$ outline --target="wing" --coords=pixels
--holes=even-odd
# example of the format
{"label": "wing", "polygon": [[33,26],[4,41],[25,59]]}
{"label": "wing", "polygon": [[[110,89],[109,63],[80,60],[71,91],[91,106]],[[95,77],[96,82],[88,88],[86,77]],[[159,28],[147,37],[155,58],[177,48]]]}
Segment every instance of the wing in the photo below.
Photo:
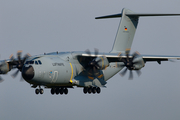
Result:
{"label": "wing", "polygon": [[180,56],[169,56],[155,55],[144,55],[142,56],[145,62],[157,61],[160,65],[161,63],[161,61],[167,61],[176,60],[180,60]]}
{"label": "wing", "polygon": [[[97,55],[94,53],[89,54],[85,53],[80,53],[82,54],[76,54],[79,58],[84,59],[89,58],[94,59],[92,58],[104,56],[108,59],[109,63],[114,62],[122,62],[124,61],[122,60],[127,58],[127,55],[122,53],[100,53]],[[161,61],[167,61],[176,60],[180,60],[180,56],[176,56],[164,55],[139,55],[139,57],[141,57],[144,61],[145,62],[158,62],[160,65]],[[129,56],[129,58],[133,58],[133,54],[129,54],[128,58]]]}

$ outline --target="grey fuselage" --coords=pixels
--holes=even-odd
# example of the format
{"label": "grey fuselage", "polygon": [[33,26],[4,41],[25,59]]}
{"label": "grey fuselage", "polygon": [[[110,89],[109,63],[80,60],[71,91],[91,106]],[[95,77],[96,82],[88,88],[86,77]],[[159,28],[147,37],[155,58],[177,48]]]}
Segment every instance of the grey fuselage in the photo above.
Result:
{"label": "grey fuselage", "polygon": [[[117,67],[116,67],[118,63],[110,63],[108,67],[106,69],[102,70],[101,71],[102,75],[98,78],[95,78],[89,75],[85,72],[83,67],[80,63],[76,54],[79,52],[66,52],[64,53],[54,53],[32,57],[26,60],[24,67],[27,67],[32,66],[34,70],[34,74],[33,78],[29,80],[25,79],[28,83],[35,85],[42,85],[48,87],[55,87],[62,86],[69,87],[74,86],[85,87],[92,86],[96,86],[100,87],[105,85],[107,80],[109,79],[123,68]],[[74,81],[74,79],[77,83],[73,84],[69,81]],[[32,62],[28,63],[29,61],[33,61],[33,65]],[[41,63],[40,65],[38,62],[39,60]]]}

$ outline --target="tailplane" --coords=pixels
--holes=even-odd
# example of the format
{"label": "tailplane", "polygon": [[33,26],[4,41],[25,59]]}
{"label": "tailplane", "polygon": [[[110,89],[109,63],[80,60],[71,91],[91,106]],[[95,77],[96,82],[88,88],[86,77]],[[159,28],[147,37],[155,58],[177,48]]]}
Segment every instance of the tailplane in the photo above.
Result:
{"label": "tailplane", "polygon": [[137,28],[139,17],[148,16],[173,16],[180,15],[180,14],[153,14],[135,13],[132,11],[128,9],[124,8],[122,11],[122,13],[118,14],[104,16],[100,17],[96,17],[96,19],[114,18],[121,17],[122,17],[120,22],[119,26],[115,39],[113,47],[111,53],[115,53],[124,52],[128,49],[129,51],[131,48],[131,47],[135,33]]}

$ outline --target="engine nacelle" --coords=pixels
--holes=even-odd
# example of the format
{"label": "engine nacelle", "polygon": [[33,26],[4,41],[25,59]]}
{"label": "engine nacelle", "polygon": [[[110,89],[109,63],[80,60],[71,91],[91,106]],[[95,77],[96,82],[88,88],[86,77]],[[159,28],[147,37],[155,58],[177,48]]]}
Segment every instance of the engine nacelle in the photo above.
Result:
{"label": "engine nacelle", "polygon": [[98,65],[100,70],[102,70],[109,66],[109,62],[107,58],[104,56],[100,56],[102,57],[96,57],[95,60],[96,61]]}
{"label": "engine nacelle", "polygon": [[0,74],[5,74],[11,70],[10,66],[9,65],[6,61],[2,61],[4,62],[0,62]]}
{"label": "engine nacelle", "polygon": [[133,63],[134,70],[139,70],[145,66],[145,64],[143,59],[140,55],[139,57],[134,58],[133,62],[134,64]]}

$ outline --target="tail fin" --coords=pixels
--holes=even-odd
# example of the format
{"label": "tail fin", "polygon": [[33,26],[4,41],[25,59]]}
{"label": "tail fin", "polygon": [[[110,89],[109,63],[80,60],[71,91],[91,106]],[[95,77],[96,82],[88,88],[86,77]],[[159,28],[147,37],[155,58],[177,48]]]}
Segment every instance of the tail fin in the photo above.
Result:
{"label": "tail fin", "polygon": [[133,17],[125,15],[128,14],[135,13],[129,10],[124,8],[125,9],[123,9],[121,14],[118,14],[109,16],[99,17],[95,19],[105,18],[120,17],[122,17],[116,36],[115,40],[111,53],[122,52],[126,50],[126,49],[130,49],[131,47],[134,36],[138,23],[138,16],[133,16]]}
{"label": "tail fin", "polygon": [[137,28],[138,22],[140,16],[173,16],[180,15],[180,14],[143,14],[135,13],[132,11],[125,8],[123,9],[121,14],[109,15],[108,16],[96,17],[96,19],[113,18],[122,17],[120,22],[118,30],[116,36],[115,40],[111,53],[125,52],[127,50],[125,49],[130,49],[132,44],[135,33]]}

